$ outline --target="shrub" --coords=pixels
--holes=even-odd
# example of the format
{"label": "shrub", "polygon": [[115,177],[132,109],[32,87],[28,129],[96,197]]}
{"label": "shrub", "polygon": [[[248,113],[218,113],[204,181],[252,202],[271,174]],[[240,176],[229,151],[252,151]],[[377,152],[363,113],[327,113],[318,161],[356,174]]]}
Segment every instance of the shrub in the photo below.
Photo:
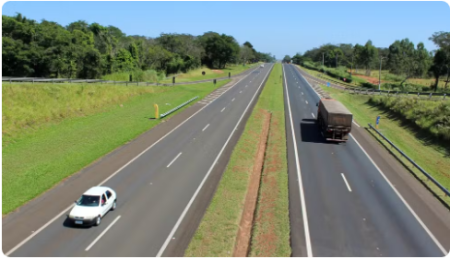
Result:
{"label": "shrub", "polygon": [[418,126],[420,128],[428,132],[435,137],[439,139],[450,140],[450,102],[446,101],[433,101],[422,100],[416,97],[412,97],[374,96],[370,98],[370,103],[386,108]]}

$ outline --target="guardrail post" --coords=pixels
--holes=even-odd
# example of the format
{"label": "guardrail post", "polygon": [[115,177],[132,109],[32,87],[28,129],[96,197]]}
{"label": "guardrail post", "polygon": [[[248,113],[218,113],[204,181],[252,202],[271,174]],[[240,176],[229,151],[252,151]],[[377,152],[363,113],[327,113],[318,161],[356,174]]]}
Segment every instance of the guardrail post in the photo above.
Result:
{"label": "guardrail post", "polygon": [[420,92],[418,92],[417,97],[421,96],[420,95]]}
{"label": "guardrail post", "polygon": [[34,79],[32,79],[32,84],[34,84]]}
{"label": "guardrail post", "polygon": [[443,99],[447,98],[446,97],[446,94],[444,92]]}
{"label": "guardrail post", "polygon": [[126,82],[126,86],[128,86],[128,82]]}
{"label": "guardrail post", "polygon": [[390,91],[389,89],[387,94],[389,97]]}
{"label": "guardrail post", "polygon": [[430,100],[432,96],[432,93],[430,93],[429,98]]}

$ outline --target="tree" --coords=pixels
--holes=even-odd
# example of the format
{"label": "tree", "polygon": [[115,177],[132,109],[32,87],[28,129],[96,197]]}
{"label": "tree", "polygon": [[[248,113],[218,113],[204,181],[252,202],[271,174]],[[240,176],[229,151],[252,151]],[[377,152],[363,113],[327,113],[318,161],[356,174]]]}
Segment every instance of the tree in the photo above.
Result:
{"label": "tree", "polygon": [[236,60],[239,53],[239,46],[233,37],[224,34],[220,35],[217,33],[212,32],[208,32],[201,36],[201,43],[205,51],[204,58],[201,60],[211,68],[225,68],[226,64],[232,60]]}
{"label": "tree", "polygon": [[[448,73],[449,68],[450,70],[449,61],[447,55],[444,50],[440,49],[435,53],[435,55],[433,59],[433,63],[430,68],[430,70],[433,74],[435,79],[435,91],[437,91],[440,76],[444,76],[447,71],[447,75]],[[444,88],[447,89],[447,83]]]}
{"label": "tree", "polygon": [[253,50],[249,47],[246,45],[242,45],[240,49],[240,58],[243,64],[244,62],[244,64],[248,61],[254,58]]}
{"label": "tree", "polygon": [[[446,66],[447,69],[447,77],[445,83],[445,89],[447,89],[447,85],[449,80],[450,72],[450,32],[445,32],[441,31],[433,34],[429,39],[433,41],[440,49],[436,52],[433,64],[433,71],[442,71],[441,69]],[[437,88],[439,79],[439,75],[436,79],[435,91]],[[436,73],[432,72],[435,76],[436,78]],[[437,72],[438,75],[441,72]]]}

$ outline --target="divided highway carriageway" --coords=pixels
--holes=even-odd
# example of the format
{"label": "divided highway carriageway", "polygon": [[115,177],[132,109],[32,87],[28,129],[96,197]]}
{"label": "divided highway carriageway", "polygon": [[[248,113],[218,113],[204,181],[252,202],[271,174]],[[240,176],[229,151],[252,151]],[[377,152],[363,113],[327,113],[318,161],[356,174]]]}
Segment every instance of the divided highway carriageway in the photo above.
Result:
{"label": "divided highway carriageway", "polygon": [[[121,158],[121,148],[92,166],[98,175],[109,169],[106,177],[97,182],[91,179],[95,174],[80,174],[88,184],[76,195],[64,198],[64,188],[69,192],[74,188],[76,184],[68,184],[54,192],[60,192],[60,196],[50,194],[46,199],[39,201],[46,206],[29,205],[23,209],[30,210],[26,213],[19,212],[3,221],[3,252],[14,257],[46,256],[109,257],[115,256],[124,257],[182,256],[213,194],[233,147],[236,142],[274,64],[267,64],[263,69],[259,67],[241,78],[208,103],[200,102],[187,109],[197,110],[172,130],[148,147],[142,147],[142,151],[132,158],[125,160]],[[85,228],[71,228],[66,221],[67,207],[84,191],[98,183],[113,188],[117,193],[118,197],[116,210],[107,214],[99,227]],[[52,198],[56,203],[61,199],[66,199],[65,205],[53,215],[45,216],[45,210],[53,209]],[[105,159],[118,165],[114,169],[106,163]],[[134,141],[133,145],[138,146],[140,142]],[[146,138],[146,133],[137,139]],[[177,119],[174,117],[165,124]],[[42,221],[41,225],[34,221]]]}
{"label": "divided highway carriageway", "polygon": [[316,105],[320,99],[318,94],[301,75],[297,67],[286,63],[283,67],[284,80],[288,158],[291,237],[291,244],[294,256],[316,256],[320,257],[335,256],[419,256],[442,257],[450,252],[450,212],[441,204],[388,153],[368,135],[360,125],[353,123],[351,136],[347,143],[326,143],[320,133],[316,124],[317,109]]}

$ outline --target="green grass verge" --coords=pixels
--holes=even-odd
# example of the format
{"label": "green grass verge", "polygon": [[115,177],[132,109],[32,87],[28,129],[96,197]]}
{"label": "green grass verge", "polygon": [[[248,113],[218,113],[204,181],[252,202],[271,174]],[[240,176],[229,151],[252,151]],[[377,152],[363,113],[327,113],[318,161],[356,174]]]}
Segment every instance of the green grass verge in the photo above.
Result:
{"label": "green grass verge", "polygon": [[[149,120],[150,117],[154,117],[153,103],[159,104],[161,113],[165,112],[178,105],[198,95],[200,100],[216,88],[226,84],[229,80],[219,82],[214,86],[211,82],[199,84],[170,87],[160,87],[152,92],[143,92],[122,102],[107,104],[86,114],[78,116],[72,116],[59,121],[51,121],[42,125],[31,132],[15,136],[14,141],[3,147],[2,181],[2,214],[8,213],[51,188],[62,180],[85,167],[97,159],[135,138],[139,135],[157,125],[162,120]],[[26,95],[19,98],[25,101],[34,98]],[[34,112],[32,106],[27,106],[29,114]],[[92,89],[99,89],[99,85],[91,85]],[[95,101],[89,100],[90,105],[96,105]],[[38,88],[43,88],[43,85],[34,85]],[[181,109],[165,118],[165,119],[182,110]],[[117,87],[109,90],[116,91]],[[74,100],[79,98],[73,95]],[[135,91],[128,87],[130,91]],[[83,104],[83,100],[78,100]]]}
{"label": "green grass verge", "polygon": [[[286,144],[284,126],[284,116],[283,93],[281,78],[281,64],[276,64],[247,123],[243,133],[235,148],[216,192],[204,216],[202,221],[185,253],[185,256],[203,257],[207,256],[214,257],[225,257],[233,255],[234,248],[249,182],[250,175],[253,169],[254,162],[258,147],[259,137],[262,131],[263,116],[264,110],[273,112],[267,154],[268,160],[264,161],[264,173],[272,180],[268,183],[262,182],[260,189],[260,195],[272,194],[271,200],[262,205],[267,196],[260,196],[256,219],[259,219],[254,227],[250,250],[252,255],[260,255],[286,257],[290,255],[289,234],[288,195],[286,149]],[[265,247],[264,238],[267,234],[273,237],[270,249]],[[277,191],[269,190],[275,187]]]}
{"label": "green grass verge", "polygon": [[291,256],[290,239],[289,214],[287,154],[284,105],[282,77],[282,66],[277,64],[270,76],[263,92],[260,98],[261,108],[267,110],[272,113],[269,135],[266,150],[255,218],[250,250],[250,256],[263,257],[287,257]]}
{"label": "green grass verge", "polygon": [[[233,65],[229,66],[224,69],[210,69],[205,67],[192,70],[186,73],[181,73],[183,74],[176,75],[176,83],[185,82],[197,81],[201,80],[219,78],[223,77],[227,77],[229,72],[230,72],[232,76],[243,72],[248,69],[253,68],[257,65],[253,64],[249,64],[245,66],[241,65]],[[160,83],[166,84],[168,83],[172,83],[172,76],[169,75],[170,78],[166,79],[160,81]],[[202,75],[202,71],[205,71],[205,76]]]}
{"label": "green grass verge", "polygon": [[[355,121],[360,125],[364,127],[370,123],[374,126],[377,115],[381,116],[379,131],[432,176],[446,188],[450,190],[450,158],[449,149],[442,144],[432,140],[428,137],[424,138],[421,132],[417,129],[403,123],[386,110],[374,105],[369,102],[370,96],[355,95],[321,85],[322,89],[341,102],[354,114]],[[395,150],[389,147],[391,146],[375,133],[376,139],[389,150],[408,168],[445,202],[450,205],[450,197],[443,197],[442,192],[430,181],[426,181],[426,178]]]}

